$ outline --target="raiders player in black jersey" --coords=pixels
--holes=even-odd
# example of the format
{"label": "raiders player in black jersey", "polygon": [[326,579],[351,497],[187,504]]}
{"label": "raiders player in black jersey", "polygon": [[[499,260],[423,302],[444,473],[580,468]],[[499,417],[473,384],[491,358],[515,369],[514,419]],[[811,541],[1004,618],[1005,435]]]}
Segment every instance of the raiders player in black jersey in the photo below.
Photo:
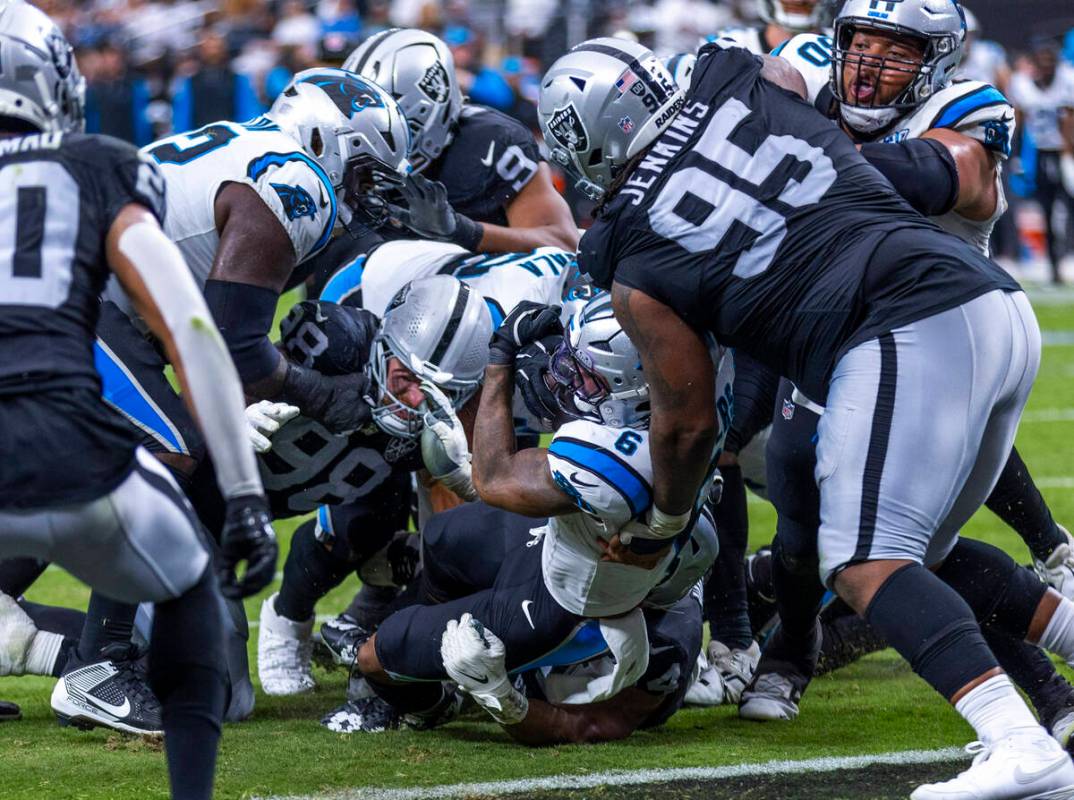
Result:
{"label": "raiders player in black jersey", "polygon": [[[234,597],[260,591],[273,577],[276,547],[251,449],[245,439],[240,382],[224,345],[178,251],[163,234],[164,196],[160,174],[129,145],[107,137],[83,135],[84,84],[69,45],[47,15],[20,1],[0,9],[0,211],[9,239],[0,279],[0,440],[7,455],[0,467],[0,555],[49,559],[109,596],[126,602],[155,601],[157,609],[149,657],[150,682],[162,703],[173,797],[210,798],[225,690],[220,653],[221,626],[217,586],[191,510],[168,472],[139,446],[136,431],[101,401],[101,382],[93,363],[94,330],[99,310],[98,297],[111,271],[115,274],[177,365],[184,393],[216,441],[220,487],[229,504],[220,567],[223,591]],[[84,710],[124,714],[110,683],[115,671],[102,670],[94,680],[85,679],[68,695],[63,714],[80,725]],[[244,579],[237,580],[233,568],[242,559],[249,563]]]}
{"label": "raiders player in black jersey", "polygon": [[322,282],[340,267],[387,238],[417,238],[449,241],[475,252],[524,252],[548,245],[574,252],[579,235],[568,205],[553,186],[549,167],[542,159],[532,133],[515,120],[494,109],[466,102],[461,94],[450,49],[435,35],[416,29],[388,29],[372,36],[353,51],[342,66],[376,82],[399,100],[413,135],[410,159],[414,169],[392,210],[396,225],[386,225],[362,238],[339,237],[316,260],[315,281]]}
{"label": "raiders player in black jersey", "polygon": [[[986,498],[1001,470],[1039,364],[1041,338],[1031,308],[1015,282],[979,252],[917,216],[832,124],[804,102],[805,85],[796,70],[737,48],[703,47],[689,93],[685,97],[650,50],[608,38],[584,43],[555,63],[543,80],[539,114],[554,157],[573,168],[595,195],[607,195],[602,212],[580,245],[579,266],[598,286],[611,287],[617,315],[637,346],[652,387],[654,494],[648,540],[637,537],[614,550],[626,564],[664,547],[686,525],[714,438],[707,421],[714,405],[704,343],[696,331],[703,329],[773,368],[826,408],[819,430],[817,479],[821,493],[820,576],[963,715],[990,749],[990,756],[942,787],[920,786],[914,798],[938,798],[977,781],[1006,793],[1033,771],[1024,791],[1074,790],[1074,765],[1033,716],[990,652],[967,602],[924,566],[938,566],[957,544],[957,531]],[[994,615],[1009,623],[1009,632],[1062,655],[1073,654],[1074,604],[1053,592],[1035,591],[1016,574],[1003,581],[980,564],[964,565],[963,576],[992,586],[1004,598]],[[920,470],[917,442],[932,441],[930,470]],[[620,89],[640,80],[649,103]],[[585,90],[571,80],[585,70]]]}

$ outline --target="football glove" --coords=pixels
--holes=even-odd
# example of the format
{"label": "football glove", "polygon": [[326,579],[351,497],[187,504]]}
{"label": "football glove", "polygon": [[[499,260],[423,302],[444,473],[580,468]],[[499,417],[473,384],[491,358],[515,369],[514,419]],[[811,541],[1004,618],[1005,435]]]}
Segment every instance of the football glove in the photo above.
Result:
{"label": "football glove", "polygon": [[450,620],[442,637],[440,651],[447,674],[498,722],[505,725],[516,724],[524,719],[528,710],[528,699],[514,687],[506,671],[504,643],[468,613],[464,613],[458,621]]}
{"label": "football glove", "polygon": [[278,431],[283,424],[297,416],[300,412],[297,407],[284,403],[262,400],[247,407],[245,411],[247,421],[249,426],[248,433],[250,441],[255,451],[260,454],[270,451],[272,447],[271,437]]}
{"label": "football glove", "polygon": [[547,381],[549,374],[549,362],[552,353],[562,340],[561,335],[550,335],[525,345],[519,350],[515,358],[515,384],[529,412],[540,421],[543,428],[549,431],[553,430],[564,416],[557,400]]}
{"label": "football glove", "polygon": [[426,398],[428,409],[424,416],[424,427],[421,436],[421,450],[424,463],[431,475],[459,497],[468,501],[477,500],[477,494],[472,481],[471,456],[463,427],[450,400],[435,384],[425,380],[419,385]]}
{"label": "football glove", "polygon": [[372,422],[372,402],[369,397],[372,381],[367,373],[355,373],[337,376],[327,376],[310,369],[288,362],[288,369],[279,400],[297,406],[302,414],[320,422],[330,431],[337,434],[345,434],[366,426]]}
{"label": "football glove", "polygon": [[489,365],[514,366],[517,353],[526,345],[552,335],[562,335],[563,329],[559,319],[560,306],[551,306],[529,301],[522,301],[510,312],[501,324],[494,332],[490,342]]}
{"label": "football glove", "polygon": [[[227,503],[225,519],[221,540],[220,581],[221,590],[225,597],[237,599],[255,594],[270,584],[275,575],[278,551],[277,543],[266,500],[262,495],[245,495],[229,499]],[[236,568],[241,561],[246,561],[246,571],[240,580],[236,574]]]}
{"label": "football glove", "polygon": [[456,211],[449,202],[447,189],[443,183],[429,179],[417,173],[411,173],[399,187],[397,193],[401,204],[389,203],[388,208],[392,216],[405,226],[423,238],[434,239],[451,242],[470,250],[475,250],[483,236],[483,226]]}

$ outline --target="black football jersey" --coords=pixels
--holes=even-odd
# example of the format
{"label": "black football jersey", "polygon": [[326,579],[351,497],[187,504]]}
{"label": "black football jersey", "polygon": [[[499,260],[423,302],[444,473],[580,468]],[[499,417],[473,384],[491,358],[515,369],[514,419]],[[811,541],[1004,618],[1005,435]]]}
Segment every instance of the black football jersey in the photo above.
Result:
{"label": "black football jersey", "polygon": [[133,429],[100,401],[100,380],[94,367],[93,342],[99,311],[99,296],[109,275],[104,252],[105,237],[121,207],[135,202],[164,220],[164,184],[156,168],[141,159],[135,147],[107,136],[74,134],[36,134],[0,139],[0,337],[0,450],[0,506],[31,506],[98,497],[125,477],[136,441]]}
{"label": "black football jersey", "polygon": [[636,166],[580,244],[579,268],[605,289],[615,280],[642,291],[671,307],[693,327],[713,332],[722,344],[742,349],[794,382],[810,397],[823,403],[831,368],[846,349],[898,327],[953,307],[993,289],[1016,290],[1019,286],[997,265],[918,215],[859,154],[845,134],[798,96],[760,77],[762,61],[741,48],[722,49],[714,43],[703,48],[681,112]]}

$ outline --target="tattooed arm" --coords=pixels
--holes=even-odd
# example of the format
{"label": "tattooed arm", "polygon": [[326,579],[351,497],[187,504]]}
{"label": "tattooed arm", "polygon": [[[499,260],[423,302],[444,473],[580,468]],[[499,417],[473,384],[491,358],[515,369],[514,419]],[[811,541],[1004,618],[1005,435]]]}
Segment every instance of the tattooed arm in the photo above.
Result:
{"label": "tattooed arm", "polygon": [[715,410],[715,377],[709,351],[701,337],[667,306],[640,291],[615,282],[612,287],[613,306],[617,319],[639,351],[651,394],[650,450],[654,474],[654,506],[669,514],[679,514],[690,511],[706,474],[716,437]]}

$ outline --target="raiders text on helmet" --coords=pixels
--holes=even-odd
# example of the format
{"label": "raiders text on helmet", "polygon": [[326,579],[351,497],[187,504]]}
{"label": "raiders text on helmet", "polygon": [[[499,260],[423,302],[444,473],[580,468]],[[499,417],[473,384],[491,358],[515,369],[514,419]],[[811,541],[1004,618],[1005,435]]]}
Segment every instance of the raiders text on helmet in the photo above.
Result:
{"label": "raiders text on helmet", "polygon": [[684,103],[684,94],[663,64],[650,50],[637,43],[615,38],[600,38],[584,42],[556,61],[542,78],[539,103],[539,122],[552,158],[579,178],[578,188],[593,199],[600,199],[625,163],[649,144],[667,128]]}
{"label": "raiders text on helmet", "polygon": [[451,141],[455,125],[461,112],[463,102],[455,71],[453,56],[445,43],[432,34],[416,29],[392,29],[372,36],[353,51],[344,63],[345,68],[375,81],[397,100],[406,117],[413,139],[411,160],[416,171],[420,171],[438,157]]}
{"label": "raiders text on helmet", "polygon": [[[960,62],[965,31],[965,19],[959,3],[954,0],[847,0],[835,20],[835,46],[832,67],[832,89],[839,102],[842,119],[855,130],[868,135],[880,131],[948,85]],[[877,88],[884,69],[910,76],[905,88],[890,102],[877,105],[875,98],[867,103],[859,103],[845,91],[844,76],[848,69],[875,72]],[[851,52],[851,45],[856,31],[875,32],[916,39],[923,45],[924,53],[920,63],[887,57],[881,58]]]}
{"label": "raiders text on helmet", "polygon": [[18,121],[22,127],[48,133],[61,132],[81,132],[84,128],[84,109],[85,81],[79,70],[71,47],[60,30],[46,14],[28,3],[13,0],[0,5],[0,117]]}

